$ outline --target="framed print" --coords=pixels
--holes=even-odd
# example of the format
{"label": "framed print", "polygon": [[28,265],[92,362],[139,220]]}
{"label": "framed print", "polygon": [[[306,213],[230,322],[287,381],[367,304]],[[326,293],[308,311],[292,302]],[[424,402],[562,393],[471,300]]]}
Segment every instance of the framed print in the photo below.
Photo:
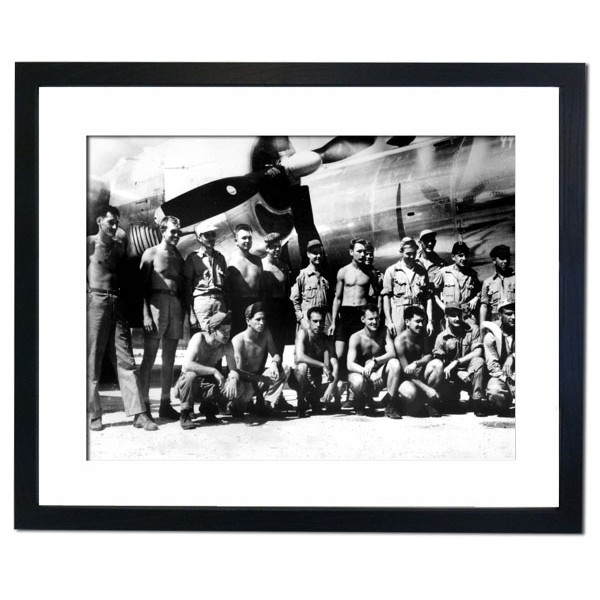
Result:
{"label": "framed print", "polygon": [[[584,207],[586,69],[577,64],[170,64],[21,63],[16,65],[16,270],[15,528],[64,529],[576,533],[582,530]],[[515,332],[518,326],[520,355],[517,384]],[[519,321],[516,326],[516,282],[519,288]]]}

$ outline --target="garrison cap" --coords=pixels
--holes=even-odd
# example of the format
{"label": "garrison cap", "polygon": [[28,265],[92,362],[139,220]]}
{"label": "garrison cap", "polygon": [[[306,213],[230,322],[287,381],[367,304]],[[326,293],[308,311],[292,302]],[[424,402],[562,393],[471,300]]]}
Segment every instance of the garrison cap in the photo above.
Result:
{"label": "garrison cap", "polygon": [[306,250],[309,251],[312,249],[321,248],[323,247],[322,242],[316,239],[314,239],[309,241],[306,247]]}
{"label": "garrison cap", "polygon": [[496,246],[492,249],[489,256],[493,259],[497,257],[500,258],[510,258],[510,248],[505,245],[501,244]]}
{"label": "garrison cap", "polygon": [[470,250],[466,243],[459,241],[454,244],[452,248],[451,254],[456,255],[454,254],[463,253],[468,256]]}
{"label": "garrison cap", "polygon": [[280,234],[276,232],[271,232],[273,233],[269,233],[263,238],[264,244],[268,247],[276,243],[281,241],[281,236]]}
{"label": "garrison cap", "polygon": [[216,329],[222,325],[231,324],[232,319],[231,312],[223,313],[225,312],[217,312],[210,317],[207,322],[208,328],[212,330]]}
{"label": "garrison cap", "polygon": [[197,224],[194,228],[195,235],[200,235],[209,232],[213,231],[217,231],[217,228],[212,221],[209,219]]}
{"label": "garrison cap", "polygon": [[247,319],[251,319],[256,313],[261,312],[265,312],[264,304],[261,302],[257,302],[248,306],[245,310],[245,318]]}

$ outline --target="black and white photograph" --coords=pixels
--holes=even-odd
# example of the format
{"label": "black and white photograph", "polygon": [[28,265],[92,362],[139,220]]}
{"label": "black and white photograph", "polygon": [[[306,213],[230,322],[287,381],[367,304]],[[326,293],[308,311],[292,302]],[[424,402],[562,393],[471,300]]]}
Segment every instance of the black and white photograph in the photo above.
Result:
{"label": "black and white photograph", "polygon": [[515,332],[516,328],[515,155],[519,140],[515,135],[339,135],[331,136],[87,136],[87,459],[92,460],[515,460],[518,417]]}

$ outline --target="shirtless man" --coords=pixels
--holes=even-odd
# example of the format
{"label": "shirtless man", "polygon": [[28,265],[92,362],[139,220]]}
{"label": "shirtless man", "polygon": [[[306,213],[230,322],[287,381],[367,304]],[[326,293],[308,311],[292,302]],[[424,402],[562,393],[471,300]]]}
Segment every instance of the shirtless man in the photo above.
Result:
{"label": "shirtless man", "polygon": [[365,414],[365,407],[372,402],[373,396],[386,387],[390,399],[386,408],[386,414],[396,405],[401,372],[399,360],[395,357],[394,344],[388,331],[384,328],[380,328],[380,317],[376,305],[368,304],[362,308],[363,315],[361,318],[364,328],[350,336],[347,359],[348,379],[349,385],[354,394],[354,406],[356,414]]}
{"label": "shirtless man", "polygon": [[365,264],[368,242],[363,239],[353,239],[350,244],[349,251],[351,258],[351,262],[339,270],[337,275],[335,295],[333,302],[332,315],[332,323],[327,334],[335,337],[336,354],[341,362],[342,369],[339,375],[345,379],[345,360],[348,341],[352,334],[363,328],[362,310],[368,301],[371,284],[371,277]]}
{"label": "shirtless man", "polygon": [[253,241],[251,226],[245,224],[241,224],[235,227],[235,240],[237,247],[228,262],[229,279],[228,284],[228,305],[232,312],[232,334],[234,335],[246,329],[245,311],[246,307],[258,301],[261,294],[261,288],[263,267],[260,258],[250,253]]}
{"label": "shirtless man", "polygon": [[275,343],[276,349],[279,355],[283,356],[285,344],[286,324],[286,318],[289,312],[289,268],[281,258],[281,235],[277,233],[268,233],[264,239],[267,255],[262,261],[263,272],[262,277],[262,290],[266,305],[267,322]]}
{"label": "shirtless man", "polygon": [[298,403],[297,410],[300,417],[306,416],[306,411],[308,407],[307,397],[313,413],[321,412],[322,407],[321,402],[335,411],[339,411],[340,405],[337,384],[339,376],[338,371],[338,362],[335,351],[333,340],[324,334],[325,318],[325,311],[314,306],[307,311],[309,329],[299,328],[297,333],[295,348],[296,364],[294,372],[298,387]]}
{"label": "shirtless man", "polygon": [[[176,390],[181,400],[180,423],[184,431],[195,428],[192,416],[195,401],[200,403],[200,413],[206,416],[206,423],[217,424],[221,422],[216,416],[219,411],[219,402],[222,398],[233,402],[239,395],[239,375],[236,369],[233,347],[230,341],[231,325],[231,313],[217,312],[208,319],[205,330],[193,335],[186,350],[181,374],[176,384]],[[229,371],[226,379],[219,369],[223,357],[225,357]]]}
{"label": "shirtless man", "polygon": [[[439,382],[441,366],[431,362],[432,354],[429,338],[426,334],[427,315],[421,307],[415,306],[408,306],[404,312],[405,328],[394,340],[394,345],[402,370],[402,382],[399,389],[399,413],[414,416],[420,416],[425,413],[432,417],[439,417],[440,414],[436,406],[439,396],[433,385]],[[393,414],[387,415],[394,418]]]}
{"label": "shirtless man", "polygon": [[[268,402],[274,402],[274,407],[277,411],[281,408],[277,402],[281,397],[281,392],[289,374],[289,369],[285,369],[282,364],[282,357],[278,354],[270,332],[266,326],[265,307],[260,301],[247,307],[245,311],[247,326],[246,330],[236,335],[232,341],[234,352],[236,368],[240,375],[240,380],[239,396],[230,403],[230,411],[233,417],[241,417],[247,410],[261,416],[265,416],[268,411]],[[265,365],[268,354],[271,354],[271,364],[265,371]],[[255,403],[250,402],[256,394],[256,399]]]}
{"label": "shirtless man", "polygon": [[99,229],[98,234],[89,237],[87,241],[87,283],[88,287],[87,310],[88,323],[87,336],[87,373],[89,429],[95,431],[103,430],[102,413],[98,391],[103,357],[107,350],[117,373],[126,415],[134,417],[133,426],[148,431],[153,431],[159,429],[151,416],[146,413],[139,387],[135,362],[132,351],[131,334],[120,296],[121,272],[125,265],[126,253],[124,244],[116,238],[120,214],[117,208],[108,206],[99,213],[96,220]]}
{"label": "shirtless man", "polygon": [[179,420],[179,414],[171,406],[170,397],[175,357],[178,341],[183,335],[183,308],[181,300],[183,267],[185,262],[176,247],[181,235],[179,218],[168,216],[163,218],[159,226],[162,238],[159,244],[146,250],[143,254],[140,265],[143,295],[144,352],[140,370],[140,385],[146,408],[150,412],[149,392],[151,373],[162,338],[161,391],[159,413],[160,418],[170,420]]}

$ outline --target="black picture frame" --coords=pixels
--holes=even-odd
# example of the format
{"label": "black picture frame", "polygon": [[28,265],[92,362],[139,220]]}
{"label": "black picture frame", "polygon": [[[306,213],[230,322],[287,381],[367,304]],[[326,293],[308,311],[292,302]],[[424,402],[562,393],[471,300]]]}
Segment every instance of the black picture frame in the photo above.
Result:
{"label": "black picture frame", "polygon": [[[586,124],[586,66],[582,64],[425,64],[347,63],[341,64],[293,63],[16,63],[15,170],[16,261],[15,304],[18,309],[15,320],[15,431],[14,526],[18,529],[55,530],[153,530],[357,532],[581,533],[583,529],[583,413]],[[559,354],[560,373],[559,394],[560,419],[559,502],[558,508],[373,508],[251,507],[45,506],[39,504],[38,283],[39,169],[38,146],[39,89],[43,87],[76,86],[256,86],[545,87],[559,88],[559,179],[560,240],[559,315],[560,323]]]}

